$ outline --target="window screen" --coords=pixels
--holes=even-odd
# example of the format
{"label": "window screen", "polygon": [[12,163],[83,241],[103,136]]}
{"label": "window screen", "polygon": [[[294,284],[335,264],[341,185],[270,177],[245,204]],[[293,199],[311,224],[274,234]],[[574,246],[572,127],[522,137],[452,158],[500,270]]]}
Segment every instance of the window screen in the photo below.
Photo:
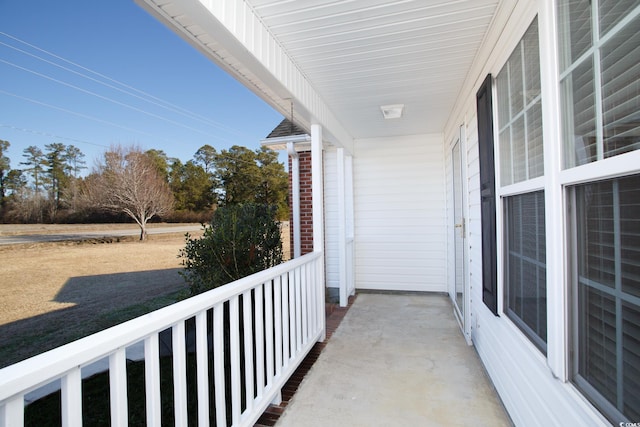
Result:
{"label": "window screen", "polygon": [[640,314],[640,175],[581,185],[574,187],[577,272],[576,285],[576,319],[574,351],[575,357],[574,375],[576,383],[593,402],[616,423],[625,417],[629,421],[640,420]]}
{"label": "window screen", "polygon": [[506,197],[505,202],[506,233],[505,238],[505,303],[507,315],[534,343],[541,351],[546,352],[547,329],[545,220],[544,192],[538,191],[531,193]]}
{"label": "window screen", "polygon": [[[635,150],[640,149],[640,30],[640,0],[558,0],[558,24],[560,47],[562,112],[565,167],[570,168]],[[600,23],[594,28],[593,21]]]}

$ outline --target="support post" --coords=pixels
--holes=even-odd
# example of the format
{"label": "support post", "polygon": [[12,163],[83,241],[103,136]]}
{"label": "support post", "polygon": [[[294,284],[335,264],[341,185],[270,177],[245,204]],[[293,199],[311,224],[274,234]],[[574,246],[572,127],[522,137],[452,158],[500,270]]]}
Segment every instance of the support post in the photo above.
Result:
{"label": "support post", "polygon": [[338,251],[339,273],[339,294],[341,307],[346,307],[348,303],[347,276],[347,252],[346,247],[347,243],[346,234],[346,201],[345,197],[346,193],[345,188],[346,183],[345,176],[345,159],[344,148],[337,148],[337,176],[338,210]]}
{"label": "support post", "polygon": [[300,165],[299,156],[294,146],[294,142],[287,142],[287,151],[292,160],[292,168],[291,172],[292,180],[292,198],[293,242],[294,258],[297,258],[301,256],[300,204]]}
{"label": "support post", "polygon": [[345,155],[345,192],[346,216],[345,220],[346,228],[346,261],[347,265],[346,270],[347,298],[355,294],[355,280],[354,257],[354,240],[355,236],[354,211],[354,198],[353,175],[353,157],[350,155]]}
{"label": "support post", "polygon": [[318,297],[318,323],[323,331],[318,341],[324,341],[326,337],[325,296],[324,244],[324,233],[323,202],[324,198],[323,191],[323,172],[322,127],[318,124],[311,124],[312,185],[313,219],[313,240],[314,252],[319,252],[323,254],[316,273],[316,278]]}

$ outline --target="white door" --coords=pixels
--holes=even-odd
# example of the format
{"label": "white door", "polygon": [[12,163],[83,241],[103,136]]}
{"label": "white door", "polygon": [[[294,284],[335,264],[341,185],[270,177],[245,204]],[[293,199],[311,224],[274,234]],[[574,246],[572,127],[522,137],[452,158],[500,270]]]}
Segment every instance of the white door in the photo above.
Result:
{"label": "white door", "polygon": [[464,176],[460,139],[457,139],[452,146],[451,151],[451,159],[452,165],[451,169],[452,197],[452,225],[451,229],[453,234],[450,238],[453,249],[452,253],[453,263],[451,282],[449,288],[449,293],[454,305],[456,314],[463,330],[467,329],[465,324],[466,284],[466,273],[465,250],[466,230],[464,186],[463,180]]}

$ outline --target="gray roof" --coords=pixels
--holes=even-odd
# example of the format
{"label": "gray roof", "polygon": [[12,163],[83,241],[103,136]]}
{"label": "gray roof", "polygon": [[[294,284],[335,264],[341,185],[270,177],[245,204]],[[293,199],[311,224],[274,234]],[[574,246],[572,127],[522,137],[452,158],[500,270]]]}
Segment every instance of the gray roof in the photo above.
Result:
{"label": "gray roof", "polygon": [[280,124],[273,129],[267,137],[267,139],[272,138],[280,138],[290,136],[299,135],[303,135],[307,134],[307,132],[288,119],[284,118]]}

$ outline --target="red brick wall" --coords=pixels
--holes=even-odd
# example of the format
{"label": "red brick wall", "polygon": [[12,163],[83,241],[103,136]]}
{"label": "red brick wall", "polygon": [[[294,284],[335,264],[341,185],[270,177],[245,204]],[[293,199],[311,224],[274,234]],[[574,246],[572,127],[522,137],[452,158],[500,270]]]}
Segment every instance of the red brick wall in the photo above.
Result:
{"label": "red brick wall", "polygon": [[[312,205],[311,152],[299,152],[300,182],[300,208],[301,254],[303,255],[313,251],[313,218]],[[289,156],[289,200],[291,256],[293,258],[294,245],[293,240],[293,228],[294,230],[292,202],[293,200],[292,189],[292,160]]]}

